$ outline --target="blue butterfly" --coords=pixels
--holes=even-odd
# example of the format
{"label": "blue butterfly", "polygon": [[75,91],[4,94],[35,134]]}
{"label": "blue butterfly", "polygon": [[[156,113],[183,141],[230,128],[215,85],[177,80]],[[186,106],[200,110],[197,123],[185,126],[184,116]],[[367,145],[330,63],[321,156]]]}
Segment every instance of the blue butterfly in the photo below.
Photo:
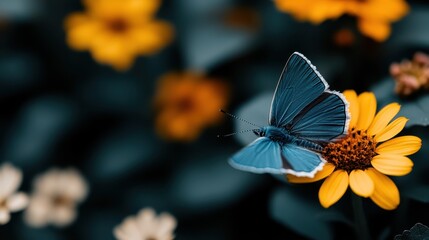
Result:
{"label": "blue butterfly", "polygon": [[273,97],[269,116],[269,125],[252,131],[259,137],[233,156],[229,162],[235,168],[256,173],[291,174],[298,176],[313,177],[316,172],[322,169],[325,162],[320,153],[324,145],[347,133],[350,116],[348,110],[348,103],[341,93],[328,90],[328,84],[321,75],[306,57],[296,51],[291,55],[284,68]]}

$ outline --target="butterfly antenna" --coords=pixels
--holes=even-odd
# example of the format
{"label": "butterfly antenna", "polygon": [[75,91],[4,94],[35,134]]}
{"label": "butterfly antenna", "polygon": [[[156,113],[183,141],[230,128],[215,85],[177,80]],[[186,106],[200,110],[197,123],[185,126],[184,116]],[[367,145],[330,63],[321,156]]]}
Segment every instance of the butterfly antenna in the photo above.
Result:
{"label": "butterfly antenna", "polygon": [[247,129],[249,130],[245,130],[241,131],[228,134],[222,135],[217,135],[218,138],[223,137],[221,138],[226,137],[227,137],[242,133],[253,131],[256,129]]}
{"label": "butterfly antenna", "polygon": [[222,109],[220,109],[220,113],[221,112],[233,118],[244,122],[259,128],[263,128],[262,127],[250,122],[246,120],[236,116],[227,112]]}

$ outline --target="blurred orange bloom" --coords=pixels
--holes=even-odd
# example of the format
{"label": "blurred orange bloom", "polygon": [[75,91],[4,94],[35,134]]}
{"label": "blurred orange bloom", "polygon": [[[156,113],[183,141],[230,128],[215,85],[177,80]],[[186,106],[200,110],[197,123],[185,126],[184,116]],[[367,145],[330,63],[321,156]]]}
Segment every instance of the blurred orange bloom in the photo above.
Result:
{"label": "blurred orange bloom", "polygon": [[168,73],[161,77],[158,83],[155,99],[155,107],[157,112],[156,119],[156,129],[159,135],[166,139],[185,141],[190,141],[195,140],[206,126],[212,125],[217,123],[222,119],[222,115],[219,113],[219,109],[224,108],[228,100],[228,88],[226,84],[216,79],[210,79],[200,74],[189,72],[183,73]]}
{"label": "blurred orange bloom", "polygon": [[408,13],[409,7],[405,0],[302,0],[298,1],[292,0],[274,0],[277,7],[280,11],[291,13],[296,18],[303,21],[309,21],[315,24],[319,24],[328,19],[336,19],[344,14],[348,14],[358,18],[358,27],[362,34],[372,38],[377,41],[383,41],[387,39],[390,34],[390,25],[391,23],[400,19]]}
{"label": "blurred orange bloom", "polygon": [[256,31],[260,29],[262,24],[261,17],[258,11],[255,9],[247,7],[237,7],[229,10],[230,11],[225,12],[224,18],[224,22],[225,22],[227,26],[234,27],[241,29],[252,31]]}
{"label": "blurred orange bloom", "polygon": [[172,41],[174,33],[171,24],[153,18],[161,3],[162,0],[82,0],[86,8],[86,12],[76,12],[69,15],[65,20],[65,26],[67,34],[67,42],[70,47],[76,50],[83,51],[87,50],[90,51],[94,59],[100,63],[113,66],[117,70],[126,70],[131,67],[136,57],[140,55],[148,55],[156,53]]}
{"label": "blurred orange bloom", "polygon": [[348,47],[353,45],[355,41],[355,36],[353,32],[349,29],[345,28],[343,28],[334,33],[333,38],[334,43],[338,46],[341,47]]}

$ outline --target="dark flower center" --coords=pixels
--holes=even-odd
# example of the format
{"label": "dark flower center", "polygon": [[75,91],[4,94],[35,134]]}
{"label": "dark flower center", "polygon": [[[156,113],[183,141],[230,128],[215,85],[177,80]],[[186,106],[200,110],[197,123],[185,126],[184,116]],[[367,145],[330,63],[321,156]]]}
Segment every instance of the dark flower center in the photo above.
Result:
{"label": "dark flower center", "polygon": [[126,31],[127,30],[129,26],[127,22],[123,19],[119,18],[117,18],[107,21],[108,28],[112,31],[118,33],[122,33]]}
{"label": "dark flower center", "polygon": [[177,104],[177,108],[182,112],[187,112],[191,111],[194,107],[194,103],[192,99],[189,97],[184,97],[184,98],[178,101]]}
{"label": "dark flower center", "polygon": [[73,205],[73,201],[69,198],[65,196],[58,195],[53,198],[53,204],[57,206],[71,206]]}
{"label": "dark flower center", "polygon": [[333,142],[328,144],[323,150],[322,154],[325,160],[335,165],[337,169],[342,169],[350,173],[352,170],[359,169],[363,170],[371,167],[371,160],[377,154],[375,153],[376,143],[372,137],[367,134],[366,131],[359,130],[352,128],[345,137],[338,142]]}

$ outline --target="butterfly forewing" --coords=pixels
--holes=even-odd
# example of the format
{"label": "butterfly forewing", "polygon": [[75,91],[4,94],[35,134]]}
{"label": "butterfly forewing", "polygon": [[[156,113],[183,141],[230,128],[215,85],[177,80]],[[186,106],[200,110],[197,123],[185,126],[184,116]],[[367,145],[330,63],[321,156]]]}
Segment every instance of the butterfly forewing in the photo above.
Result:
{"label": "butterfly forewing", "polygon": [[347,103],[342,95],[336,92],[327,91],[323,93],[315,100],[304,108],[293,120],[290,126],[290,133],[295,136],[320,143],[321,142],[328,142],[337,137],[340,136],[346,132],[348,128]]}
{"label": "butterfly forewing", "polygon": [[315,68],[302,54],[296,52],[291,55],[282,73],[273,97],[269,119],[269,124],[273,126],[284,127],[289,123],[291,123],[294,117],[300,113],[306,106],[312,102],[328,88],[328,85],[321,75],[317,71]]}

